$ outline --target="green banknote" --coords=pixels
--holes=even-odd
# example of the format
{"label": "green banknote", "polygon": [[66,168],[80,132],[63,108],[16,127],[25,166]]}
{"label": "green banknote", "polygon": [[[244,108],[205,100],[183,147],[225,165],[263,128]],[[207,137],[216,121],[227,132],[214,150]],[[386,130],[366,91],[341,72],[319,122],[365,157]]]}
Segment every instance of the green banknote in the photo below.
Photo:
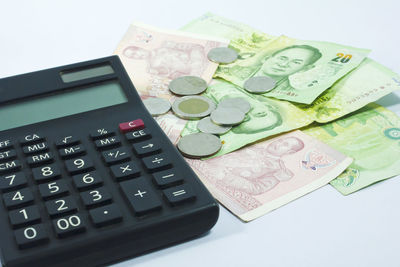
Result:
{"label": "green banknote", "polygon": [[322,93],[331,86],[338,80],[359,65],[369,53],[369,50],[356,48],[333,43],[312,41],[304,41],[284,36],[280,36],[270,42],[253,57],[226,65],[220,65],[215,74],[216,77],[220,77],[237,85],[243,87],[243,85],[249,78],[259,76],[267,76],[274,79],[276,83],[275,87],[270,91],[262,95],[298,103],[310,104]]}
{"label": "green banknote", "polygon": [[374,183],[391,177],[400,174],[400,118],[392,112],[376,104],[370,104],[357,112],[337,121],[328,124],[306,128],[304,132],[320,140],[347,155],[354,158],[354,162],[337,178],[331,181],[331,185],[343,194],[347,195],[361,189]]}

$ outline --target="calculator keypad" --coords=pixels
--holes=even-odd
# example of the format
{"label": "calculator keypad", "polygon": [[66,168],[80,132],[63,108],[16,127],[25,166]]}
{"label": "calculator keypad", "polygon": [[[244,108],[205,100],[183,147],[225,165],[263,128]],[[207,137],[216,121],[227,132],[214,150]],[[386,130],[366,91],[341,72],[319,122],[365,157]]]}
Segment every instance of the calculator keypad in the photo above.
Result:
{"label": "calculator keypad", "polygon": [[46,182],[52,180],[56,179],[56,178],[60,177],[61,173],[60,169],[57,164],[49,164],[51,165],[46,165],[41,167],[35,168],[32,169],[32,172],[34,180],[38,183]]}
{"label": "calculator keypad", "polygon": [[29,224],[33,224],[39,222],[40,222],[41,219],[38,207],[36,206],[30,206],[16,210],[11,211],[9,212],[9,216],[10,222],[13,227],[14,228],[27,225]]}
{"label": "calculator keypad", "polygon": [[22,172],[16,172],[18,173],[7,174],[9,175],[4,175],[0,176],[0,189],[2,192],[6,192],[23,187],[24,186],[27,184],[27,180],[25,174]]}
{"label": "calculator keypad", "polygon": [[35,224],[37,225],[32,225],[25,228],[14,231],[15,238],[19,248],[23,249],[27,248],[32,247],[39,244],[44,243],[49,240],[48,239],[48,234],[46,229],[44,225],[42,224]]}
{"label": "calculator keypad", "polygon": [[86,227],[80,215],[76,214],[75,214],[61,218],[53,220],[53,227],[55,230],[57,237],[62,238],[77,234],[82,233],[86,231]]}

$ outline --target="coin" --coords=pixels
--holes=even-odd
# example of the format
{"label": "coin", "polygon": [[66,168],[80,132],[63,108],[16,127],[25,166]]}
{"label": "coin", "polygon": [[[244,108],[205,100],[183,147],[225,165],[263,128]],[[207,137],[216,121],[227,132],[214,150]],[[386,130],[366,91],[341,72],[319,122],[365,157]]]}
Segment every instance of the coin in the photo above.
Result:
{"label": "coin", "polygon": [[210,99],[206,97],[202,96],[186,96],[176,99],[172,106],[173,112],[178,116],[185,119],[197,119],[202,118],[209,115],[216,107],[215,103]]}
{"label": "coin", "polygon": [[150,97],[150,98],[145,99],[144,98],[143,103],[149,112],[152,116],[156,116],[161,115],[166,113],[171,109],[171,105],[169,101],[165,99],[161,98],[154,97]]}
{"label": "coin", "polygon": [[177,78],[173,80],[169,83],[169,90],[175,94],[180,95],[195,95],[199,94],[203,92],[207,89],[207,82],[201,78],[196,76],[183,76]]}
{"label": "coin", "polygon": [[218,47],[210,50],[207,55],[208,59],[212,61],[217,63],[226,64],[234,62],[238,57],[238,55],[236,51],[230,48],[226,47]]}
{"label": "coin", "polygon": [[238,97],[234,98],[227,98],[218,103],[218,108],[221,107],[231,107],[239,109],[245,113],[249,112],[251,108],[251,107],[248,101],[247,102],[244,98]]}
{"label": "coin", "polygon": [[197,126],[198,130],[199,130],[204,133],[216,134],[220,135],[224,134],[230,130],[232,128],[229,126],[221,126],[216,124],[212,122],[210,117],[205,117],[198,122]]}
{"label": "coin", "polygon": [[210,156],[216,154],[220,150],[222,146],[220,138],[212,134],[204,133],[194,133],[181,137],[177,145],[178,150],[186,157],[194,158],[198,158]]}
{"label": "coin", "polygon": [[245,113],[240,110],[240,109],[229,107],[219,107],[212,112],[211,113],[211,120],[216,124],[226,126],[231,126],[239,124],[243,121],[245,117]]}
{"label": "coin", "polygon": [[244,84],[244,89],[251,93],[265,93],[271,90],[275,87],[276,83],[277,82],[273,79],[267,76],[256,76],[258,77],[253,77],[248,79]]}

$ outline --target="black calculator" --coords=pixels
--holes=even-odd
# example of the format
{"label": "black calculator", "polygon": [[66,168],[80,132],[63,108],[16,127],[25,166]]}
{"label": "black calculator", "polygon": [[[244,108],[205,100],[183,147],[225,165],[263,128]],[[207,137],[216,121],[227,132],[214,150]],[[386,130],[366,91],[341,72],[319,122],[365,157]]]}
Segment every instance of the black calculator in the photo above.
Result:
{"label": "black calculator", "polygon": [[219,207],[213,198],[144,107],[119,58],[113,56],[94,60],[0,79],[0,189],[1,193],[0,210],[0,227],[1,259],[3,266],[95,266],[109,264],[201,235],[211,229],[218,219]]}

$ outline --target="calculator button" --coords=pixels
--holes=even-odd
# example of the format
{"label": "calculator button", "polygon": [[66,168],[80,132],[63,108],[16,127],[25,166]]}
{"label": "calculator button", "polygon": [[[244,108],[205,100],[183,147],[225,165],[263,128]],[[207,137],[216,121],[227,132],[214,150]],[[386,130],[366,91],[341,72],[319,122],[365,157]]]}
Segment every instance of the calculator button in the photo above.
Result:
{"label": "calculator button", "polygon": [[2,139],[4,140],[0,140],[0,150],[7,149],[7,148],[11,148],[13,146],[13,142],[9,139]]}
{"label": "calculator button", "polygon": [[130,161],[122,164],[112,166],[111,169],[112,174],[117,181],[120,181],[124,179],[135,177],[139,176],[140,172],[139,168],[136,166],[134,162]]}
{"label": "calculator button", "polygon": [[111,131],[110,129],[104,128],[100,128],[95,130],[91,132],[90,133],[90,137],[94,140],[95,140],[111,136],[115,135],[115,132]]}
{"label": "calculator button", "polygon": [[97,206],[110,203],[112,200],[112,198],[109,192],[103,187],[99,188],[84,192],[80,194],[82,200],[84,204],[87,208],[91,208]]}
{"label": "calculator button", "polygon": [[100,150],[114,147],[119,146],[121,142],[119,138],[117,137],[110,137],[105,139],[97,140],[96,139],[95,144],[98,150],[99,148]]}
{"label": "calculator button", "polygon": [[129,160],[130,158],[130,156],[127,149],[125,148],[116,148],[118,149],[109,150],[102,153],[103,160],[104,160],[107,165],[110,165],[118,163]]}
{"label": "calculator button", "polygon": [[133,142],[137,142],[145,140],[151,138],[151,135],[148,129],[141,129],[143,130],[139,130],[126,133],[125,136],[129,141]]}
{"label": "calculator button", "polygon": [[77,206],[76,202],[72,196],[67,196],[69,197],[66,197],[55,200],[46,201],[45,204],[48,213],[52,218],[61,215],[68,213],[71,213],[77,210]]}
{"label": "calculator button", "polygon": [[21,145],[27,145],[44,141],[46,139],[41,134],[37,133],[34,133],[26,135],[19,140]]}
{"label": "calculator button", "polygon": [[37,223],[41,221],[39,210],[36,206],[30,206],[18,210],[10,211],[9,213],[9,217],[11,225],[15,228],[22,226],[27,226],[25,225]]}
{"label": "calculator button", "polygon": [[54,220],[53,221],[53,226],[55,230],[57,237],[62,238],[76,234],[85,232],[86,228],[82,219],[77,213],[73,215],[68,216]]}
{"label": "calculator button", "polygon": [[7,162],[3,163],[0,163],[0,174],[3,173],[11,172],[12,171],[19,170],[21,168],[21,164],[19,160],[15,160]]}
{"label": "calculator button", "polygon": [[119,128],[122,133],[126,133],[132,131],[139,130],[144,128],[144,124],[143,120],[139,119],[137,119],[129,122],[121,123],[119,124]]}
{"label": "calculator button", "polygon": [[86,153],[85,149],[83,145],[75,145],[77,146],[73,146],[65,148],[59,149],[59,152],[60,156],[64,159],[68,159],[77,156],[83,155]]}
{"label": "calculator button", "polygon": [[39,190],[41,197],[45,200],[50,199],[56,197],[60,197],[60,196],[68,194],[68,187],[65,181],[61,180],[60,180],[48,183],[39,185]]}
{"label": "calculator button", "polygon": [[15,238],[18,246],[21,249],[29,248],[38,245],[45,243],[48,241],[48,234],[43,224],[37,224],[25,228],[14,231]]}
{"label": "calculator button", "polygon": [[160,151],[161,149],[159,145],[155,142],[153,140],[149,140],[149,141],[142,142],[134,144],[133,143],[133,148],[137,156],[141,157],[146,156],[150,156],[148,155],[154,154]]}
{"label": "calculator button", "polygon": [[154,181],[160,188],[164,188],[176,185],[183,183],[183,179],[181,175],[176,172],[175,170],[171,169],[172,170],[168,170],[154,173],[153,176]]}
{"label": "calculator button", "polygon": [[58,148],[66,147],[78,144],[80,143],[80,140],[74,136],[70,135],[69,136],[65,136],[57,140],[55,143]]}
{"label": "calculator button", "polygon": [[163,190],[163,193],[166,198],[170,204],[174,206],[175,205],[183,203],[183,202],[192,201],[196,198],[191,188],[187,185],[180,185],[182,186],[178,186],[171,188]]}
{"label": "calculator button", "polygon": [[89,157],[85,156],[83,157],[82,157],[65,161],[65,163],[67,170],[70,174],[75,174],[84,172],[89,171],[94,169],[94,165],[92,161]]}
{"label": "calculator button", "polygon": [[3,200],[5,205],[8,209],[21,207],[29,204],[33,202],[34,200],[33,195],[30,189],[26,188],[24,188],[19,190],[3,194]]}
{"label": "calculator button", "polygon": [[0,152],[0,162],[8,161],[13,159],[16,158],[16,154],[15,150],[5,150],[7,151]]}
{"label": "calculator button", "polygon": [[53,154],[51,152],[47,152],[42,154],[30,156],[27,159],[28,165],[32,167],[37,166],[44,164],[53,162],[54,160]]}
{"label": "calculator button", "polygon": [[146,157],[142,159],[143,162],[145,166],[148,171],[153,172],[169,168],[171,165],[170,161],[167,158],[166,154],[162,153],[154,156]]}
{"label": "calculator button", "polygon": [[89,214],[91,219],[93,223],[96,227],[102,227],[108,225],[117,223],[122,221],[122,214],[120,210],[116,204],[111,204],[109,205],[93,209],[89,211]]}
{"label": "calculator button", "polygon": [[60,177],[61,173],[59,167],[55,164],[51,164],[46,166],[35,168],[33,168],[32,171],[34,180],[39,183],[49,181],[57,178]]}
{"label": "calculator button", "polygon": [[99,176],[97,172],[93,171],[88,173],[76,175],[71,178],[73,178],[73,182],[76,188],[80,191],[81,191],[99,186],[103,184],[103,180],[101,176]]}
{"label": "calculator button", "polygon": [[27,184],[27,180],[26,177],[23,172],[20,172],[11,174],[8,175],[0,176],[0,191],[5,192],[10,191],[15,189],[20,188],[26,185]]}
{"label": "calculator button", "polygon": [[161,203],[157,196],[146,182],[144,178],[140,178],[131,180],[120,183],[121,188],[125,196],[131,205],[136,215],[140,216],[151,211],[161,208]]}
{"label": "calculator button", "polygon": [[46,142],[43,142],[32,145],[25,146],[21,149],[23,149],[24,154],[32,154],[34,153],[47,151],[49,148]]}

